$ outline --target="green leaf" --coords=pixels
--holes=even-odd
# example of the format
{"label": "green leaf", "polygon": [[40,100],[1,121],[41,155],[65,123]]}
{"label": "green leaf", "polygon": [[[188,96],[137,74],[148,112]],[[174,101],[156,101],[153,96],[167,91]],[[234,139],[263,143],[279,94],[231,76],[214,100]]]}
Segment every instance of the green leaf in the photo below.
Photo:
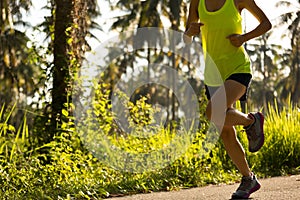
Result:
{"label": "green leaf", "polygon": [[62,108],[62,113],[64,116],[68,116],[69,114],[67,110],[63,109]]}

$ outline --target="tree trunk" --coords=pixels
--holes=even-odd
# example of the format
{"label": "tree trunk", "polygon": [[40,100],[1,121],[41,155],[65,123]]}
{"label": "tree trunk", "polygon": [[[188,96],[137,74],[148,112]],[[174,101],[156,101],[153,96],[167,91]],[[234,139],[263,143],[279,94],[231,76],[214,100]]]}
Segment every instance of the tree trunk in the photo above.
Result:
{"label": "tree trunk", "polygon": [[72,90],[72,86],[76,72],[81,64],[86,42],[85,38],[87,30],[86,16],[87,12],[87,4],[85,0],[55,0],[55,15],[54,47],[54,64],[52,73],[53,77],[52,100],[51,132],[49,140],[51,140],[63,122],[62,110],[69,108],[65,106],[71,102]]}
{"label": "tree trunk", "polygon": [[52,117],[51,121],[52,133],[51,137],[55,134],[57,127],[59,127],[62,122],[62,111],[64,104],[68,102],[70,87],[69,83],[70,79],[70,71],[69,67],[70,61],[70,57],[67,53],[71,50],[68,41],[71,36],[67,31],[68,28],[72,26],[73,19],[72,18],[72,0],[55,0],[56,8],[55,12],[55,16],[54,47],[54,63],[52,75],[53,75],[52,101]]}

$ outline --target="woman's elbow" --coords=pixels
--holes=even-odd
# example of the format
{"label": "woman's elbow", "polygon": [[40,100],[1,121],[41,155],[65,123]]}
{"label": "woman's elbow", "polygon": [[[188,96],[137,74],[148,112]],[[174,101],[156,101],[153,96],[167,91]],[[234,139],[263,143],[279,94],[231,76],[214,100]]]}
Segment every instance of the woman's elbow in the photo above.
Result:
{"label": "woman's elbow", "polygon": [[265,22],[265,24],[266,32],[272,29],[272,24],[269,20]]}

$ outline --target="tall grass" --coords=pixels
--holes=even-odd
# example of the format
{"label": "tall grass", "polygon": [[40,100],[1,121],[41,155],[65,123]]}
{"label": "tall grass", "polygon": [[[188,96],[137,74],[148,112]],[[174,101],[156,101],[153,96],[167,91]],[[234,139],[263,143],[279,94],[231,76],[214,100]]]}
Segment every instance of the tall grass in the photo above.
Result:
{"label": "tall grass", "polygon": [[259,152],[255,155],[249,155],[251,160],[251,164],[253,164],[253,168],[259,171],[266,176],[274,176],[286,174],[296,173],[300,173],[300,109],[291,105],[292,104],[288,105],[281,110],[279,110],[275,102],[275,108],[269,104],[265,124],[265,144]]}
{"label": "tall grass", "polygon": [[[89,152],[81,146],[81,142],[75,130],[66,130],[59,136],[54,138],[52,142],[38,149],[47,148],[42,155],[37,149],[30,149],[29,142],[31,135],[27,125],[27,117],[25,116],[22,124],[17,128],[9,124],[9,118],[13,110],[6,111],[2,108],[0,112],[0,183],[1,187],[0,194],[0,199],[98,199],[118,195],[184,188],[235,181],[240,179],[240,175],[228,157],[220,141],[209,153],[203,154],[204,149],[203,140],[205,136],[201,130],[195,137],[195,139],[184,154],[164,168],[141,173],[133,173],[113,169],[109,166],[102,163]],[[254,154],[247,152],[247,156],[252,169],[260,176],[273,176],[299,173],[300,159],[300,139],[299,135],[300,121],[300,112],[298,108],[290,105],[280,110],[276,107],[269,106],[266,114],[265,129],[265,144],[259,152]],[[130,151],[145,151],[143,144],[134,137],[117,137],[110,135],[114,144],[122,146]],[[147,144],[147,148],[160,148],[162,144],[168,143],[174,135],[165,131],[160,134],[154,135]],[[247,148],[247,137],[242,132],[239,136],[243,145]]]}
{"label": "tall grass", "polygon": [[25,114],[23,118],[23,122],[21,124],[17,129],[13,125],[9,124],[9,120],[16,106],[16,104],[14,104],[10,111],[8,113],[4,113],[4,105],[1,109],[0,114],[0,155],[3,160],[7,160],[7,161],[12,163],[13,159],[18,159],[19,154],[25,153],[23,151],[27,151],[26,146],[28,144],[29,130],[28,130],[26,114]]}

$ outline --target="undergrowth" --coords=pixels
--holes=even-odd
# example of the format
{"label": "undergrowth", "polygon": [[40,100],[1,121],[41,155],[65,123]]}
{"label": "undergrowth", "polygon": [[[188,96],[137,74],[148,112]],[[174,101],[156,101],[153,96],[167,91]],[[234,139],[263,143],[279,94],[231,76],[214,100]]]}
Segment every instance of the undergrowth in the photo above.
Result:
{"label": "undergrowth", "polygon": [[[8,123],[13,108],[6,112],[2,109],[0,113],[0,182],[1,186],[0,193],[1,199],[97,199],[136,193],[144,193],[154,191],[166,191],[192,187],[203,186],[208,184],[229,183],[240,179],[240,175],[228,157],[221,142],[217,142],[212,149],[207,149],[204,143],[206,137],[205,132],[208,125],[204,123],[194,136],[193,140],[183,154],[171,162],[162,167],[156,169],[137,173],[129,170],[123,170],[108,162],[103,162],[102,157],[89,149],[82,140],[82,133],[73,128],[73,123],[67,122],[64,127],[50,143],[37,147],[30,144],[31,135],[27,125],[27,115],[24,116],[23,122],[18,128]],[[281,110],[270,106],[266,114],[265,129],[265,145],[258,153],[250,154],[247,150],[247,139],[245,134],[238,128],[240,140],[246,150],[252,169],[261,177],[284,175],[299,173],[300,159],[300,140],[299,136],[300,118],[299,108],[290,106],[286,107]],[[167,145],[176,135],[173,129],[164,127],[159,129],[157,133],[146,139],[140,139],[136,136],[125,135],[117,132],[112,122],[112,116],[105,112],[97,112],[99,127],[107,131],[106,135],[111,142],[112,147],[118,147],[131,153],[142,153],[154,151]],[[145,113],[145,104],[141,102],[136,110],[140,113]],[[107,109],[107,104],[94,104],[97,109]],[[92,120],[86,119],[87,125]],[[141,121],[145,125],[148,121]],[[131,167],[138,167],[131,163]],[[63,112],[67,117],[69,113]],[[118,159],[112,162],[118,163]],[[91,118],[95,113],[90,114]]]}

